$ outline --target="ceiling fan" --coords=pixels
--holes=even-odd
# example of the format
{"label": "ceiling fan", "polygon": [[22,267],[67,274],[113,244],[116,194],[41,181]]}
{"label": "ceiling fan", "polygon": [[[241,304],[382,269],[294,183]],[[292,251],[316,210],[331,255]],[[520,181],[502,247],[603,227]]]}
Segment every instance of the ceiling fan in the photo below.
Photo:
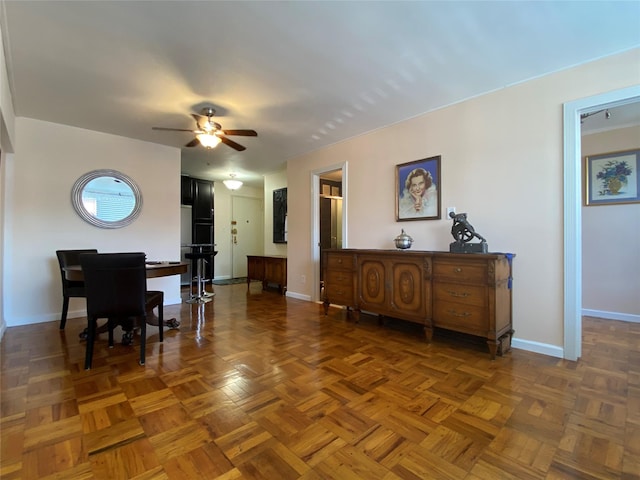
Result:
{"label": "ceiling fan", "polygon": [[257,132],[253,130],[242,129],[238,130],[223,130],[220,124],[213,121],[212,117],[215,115],[215,110],[209,106],[202,109],[202,116],[194,114],[191,115],[196,120],[196,129],[187,129],[156,127],[152,127],[153,130],[173,131],[190,132],[196,134],[195,138],[184,146],[187,147],[194,147],[200,144],[207,148],[215,148],[219,143],[223,143],[238,151],[242,151],[247,148],[226,137],[227,135],[240,136],[257,136]]}

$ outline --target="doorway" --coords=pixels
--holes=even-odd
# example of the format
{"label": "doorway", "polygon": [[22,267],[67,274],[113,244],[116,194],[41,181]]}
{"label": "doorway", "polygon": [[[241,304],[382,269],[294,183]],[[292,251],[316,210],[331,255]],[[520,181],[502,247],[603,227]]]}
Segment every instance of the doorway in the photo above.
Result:
{"label": "doorway", "polygon": [[[319,233],[320,265],[323,266],[324,251],[328,249],[342,249],[342,171],[338,170],[320,176],[320,202]],[[321,267],[320,272],[320,293],[322,292],[324,284],[323,271]]]}
{"label": "doorway", "polygon": [[256,198],[245,197],[239,196],[232,196],[231,229],[232,263],[232,278],[242,278],[247,276],[247,255],[262,255],[263,251],[264,232],[263,231],[263,200]]}
{"label": "doorway", "polygon": [[311,254],[313,269],[313,276],[311,300],[315,302],[322,300],[321,294],[322,278],[322,251],[327,248],[344,248],[347,244],[347,162],[312,171],[312,184],[311,188],[312,202],[312,216]]}
{"label": "doorway", "polygon": [[580,114],[640,101],[640,85],[565,103],[564,109],[564,358],[575,361],[581,356],[582,338],[582,256],[581,236],[582,230],[581,208],[582,204],[581,173],[581,147]]}

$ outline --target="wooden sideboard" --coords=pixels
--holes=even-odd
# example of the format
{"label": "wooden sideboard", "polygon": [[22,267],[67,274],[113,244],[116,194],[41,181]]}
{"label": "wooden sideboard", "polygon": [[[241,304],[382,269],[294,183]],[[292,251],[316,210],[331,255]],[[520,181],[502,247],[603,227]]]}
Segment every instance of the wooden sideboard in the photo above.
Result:
{"label": "wooden sideboard", "polygon": [[323,258],[324,306],[327,315],[330,304],[342,305],[354,310],[356,315],[362,310],[423,325],[426,338],[431,341],[435,327],[464,333],[486,338],[491,358],[502,354],[510,349],[513,332],[512,323],[512,260],[515,255],[498,253],[478,254],[456,254],[445,252],[386,250],[335,249],[326,251]]}
{"label": "wooden sideboard", "polygon": [[286,294],[287,282],[287,258],[283,256],[259,256],[247,255],[247,285],[249,289],[251,280],[258,280],[262,281],[264,290],[269,283],[278,285],[279,290],[282,295]]}

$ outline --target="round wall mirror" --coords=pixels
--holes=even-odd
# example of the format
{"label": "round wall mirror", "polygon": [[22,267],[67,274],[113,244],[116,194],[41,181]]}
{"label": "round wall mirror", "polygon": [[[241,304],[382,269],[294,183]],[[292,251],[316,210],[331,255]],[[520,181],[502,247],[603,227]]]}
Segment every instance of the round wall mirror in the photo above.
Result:
{"label": "round wall mirror", "polygon": [[75,210],[84,220],[93,225],[103,228],[121,228],[131,223],[139,216],[142,206],[142,196],[138,187],[132,179],[123,173],[113,170],[103,169],[89,172],[78,179],[72,189],[72,203]]}

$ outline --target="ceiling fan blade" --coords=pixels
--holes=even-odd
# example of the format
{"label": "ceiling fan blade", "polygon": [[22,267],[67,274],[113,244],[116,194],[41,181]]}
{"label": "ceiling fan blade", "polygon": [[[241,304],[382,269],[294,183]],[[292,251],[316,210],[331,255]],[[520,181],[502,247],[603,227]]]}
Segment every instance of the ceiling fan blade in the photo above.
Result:
{"label": "ceiling fan blade", "polygon": [[172,131],[192,132],[193,133],[194,132],[193,129],[181,129],[175,128],[157,127],[152,127],[152,130],[171,131]]}
{"label": "ceiling fan blade", "polygon": [[193,139],[193,140],[186,144],[185,143],[185,147],[194,147],[200,144],[199,140],[196,138]]}
{"label": "ceiling fan blade", "polygon": [[222,130],[225,135],[248,136],[257,136],[257,132],[254,130],[245,130],[241,129],[239,130]]}
{"label": "ceiling fan blade", "polygon": [[202,128],[200,124],[200,120],[202,117],[196,114],[191,113],[192,116],[196,122],[198,128],[200,129]]}
{"label": "ceiling fan blade", "polygon": [[220,138],[221,142],[233,148],[238,151],[243,151],[247,148],[223,136],[220,136]]}

